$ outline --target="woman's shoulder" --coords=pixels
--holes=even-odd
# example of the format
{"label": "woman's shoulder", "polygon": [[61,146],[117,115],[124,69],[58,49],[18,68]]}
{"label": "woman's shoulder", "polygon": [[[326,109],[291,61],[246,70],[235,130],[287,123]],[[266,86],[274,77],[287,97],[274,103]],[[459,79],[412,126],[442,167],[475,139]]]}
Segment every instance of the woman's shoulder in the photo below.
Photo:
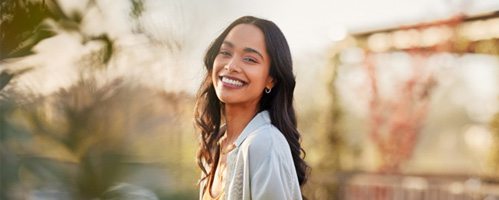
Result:
{"label": "woman's shoulder", "polygon": [[277,128],[271,124],[263,126],[248,136],[248,137],[243,143],[244,147],[245,145],[249,154],[261,157],[267,156],[270,154],[276,153],[283,152],[289,151],[289,146],[285,138],[281,132]]}
{"label": "woman's shoulder", "polygon": [[293,172],[294,166],[290,148],[284,136],[277,128],[270,124],[250,134],[241,146],[242,150],[243,159],[249,166],[250,171],[258,170],[262,168],[283,169],[288,172]]}

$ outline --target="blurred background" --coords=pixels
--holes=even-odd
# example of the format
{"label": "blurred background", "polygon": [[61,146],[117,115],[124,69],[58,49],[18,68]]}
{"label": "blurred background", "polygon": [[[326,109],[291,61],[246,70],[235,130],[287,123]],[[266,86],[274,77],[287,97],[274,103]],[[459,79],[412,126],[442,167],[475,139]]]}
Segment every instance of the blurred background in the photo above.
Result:
{"label": "blurred background", "polygon": [[307,161],[312,168],[310,180],[303,190],[308,199],[499,199],[499,1],[447,0],[402,1],[398,0],[355,1],[325,0],[298,1],[168,0],[4,0],[0,2],[0,199],[198,199],[197,180],[200,174],[195,159],[197,136],[193,123],[193,115],[196,91],[205,72],[202,62],[203,55],[209,44],[231,22],[242,15],[252,15],[275,21],[286,35],[292,51],[297,82],[295,103]]}

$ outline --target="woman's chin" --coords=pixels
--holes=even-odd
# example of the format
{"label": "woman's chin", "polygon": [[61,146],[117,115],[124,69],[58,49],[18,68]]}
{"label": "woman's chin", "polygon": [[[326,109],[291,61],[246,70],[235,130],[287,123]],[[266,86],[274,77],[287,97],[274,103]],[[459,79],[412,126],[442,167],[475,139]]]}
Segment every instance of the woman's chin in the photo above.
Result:
{"label": "woman's chin", "polygon": [[222,97],[218,99],[220,100],[220,101],[227,105],[228,104],[237,104],[241,102],[237,100],[237,99],[229,97]]}

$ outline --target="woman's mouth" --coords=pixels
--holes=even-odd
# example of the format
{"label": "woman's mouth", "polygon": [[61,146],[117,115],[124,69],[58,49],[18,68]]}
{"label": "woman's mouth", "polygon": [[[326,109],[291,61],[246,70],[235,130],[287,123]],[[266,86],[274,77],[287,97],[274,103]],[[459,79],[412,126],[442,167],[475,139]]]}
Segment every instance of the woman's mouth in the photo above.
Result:
{"label": "woman's mouth", "polygon": [[243,81],[233,78],[225,76],[221,76],[220,79],[223,85],[230,88],[238,88],[243,87],[246,83]]}

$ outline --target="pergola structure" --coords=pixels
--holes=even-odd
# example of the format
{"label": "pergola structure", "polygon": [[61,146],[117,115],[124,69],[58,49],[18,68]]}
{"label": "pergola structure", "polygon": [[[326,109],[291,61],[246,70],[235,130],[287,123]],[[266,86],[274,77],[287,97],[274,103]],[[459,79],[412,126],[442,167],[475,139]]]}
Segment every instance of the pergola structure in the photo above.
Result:
{"label": "pergola structure", "polygon": [[[416,67],[422,67],[419,62],[437,53],[448,53],[457,55],[472,54],[483,54],[493,56],[499,56],[499,11],[490,13],[473,16],[457,15],[449,19],[365,32],[355,33],[338,42],[331,50],[332,73],[329,85],[333,103],[331,107],[332,124],[338,124],[342,112],[336,100],[339,95],[335,86],[338,74],[338,68],[343,64],[342,57],[344,50],[354,48],[361,51],[362,63],[368,75],[368,90],[370,97],[368,104],[369,138],[374,143],[380,154],[382,162],[377,171],[381,174],[348,174],[346,178],[342,178],[346,183],[340,183],[340,199],[476,199],[490,197],[499,198],[499,180],[495,177],[482,177],[482,180],[474,178],[430,175],[402,175],[400,171],[400,165],[411,158],[423,122],[429,109],[429,101],[435,81],[431,74],[417,73],[406,81],[399,83],[403,89],[399,94],[399,100],[386,104],[379,95],[375,68],[373,62],[373,55],[394,52],[403,52],[409,56]],[[329,127],[328,137],[336,142],[342,141],[339,127]],[[393,174],[386,177],[382,174]]]}
{"label": "pergola structure", "polygon": [[373,52],[381,52],[397,50],[412,51],[428,51],[432,52],[447,51],[454,53],[474,53],[499,55],[499,11],[471,17],[463,15],[458,15],[449,19],[394,28],[392,28],[353,34],[360,47]]}

